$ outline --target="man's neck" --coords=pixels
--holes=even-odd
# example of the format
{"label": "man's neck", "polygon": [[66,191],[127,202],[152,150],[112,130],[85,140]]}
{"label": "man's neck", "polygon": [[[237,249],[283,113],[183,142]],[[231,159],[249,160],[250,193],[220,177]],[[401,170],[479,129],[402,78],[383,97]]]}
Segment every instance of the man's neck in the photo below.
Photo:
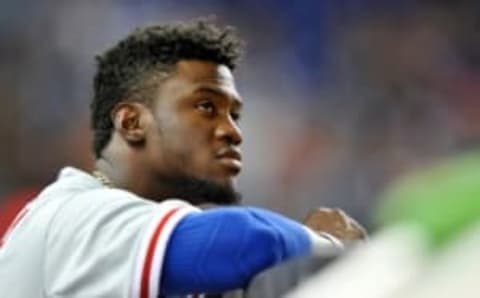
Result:
{"label": "man's neck", "polygon": [[102,174],[107,179],[108,179],[112,187],[124,189],[144,198],[156,201],[161,201],[167,198],[168,196],[166,189],[159,181],[155,181],[154,176],[149,174],[148,170],[144,167],[135,163],[129,163],[124,160],[123,161],[115,160],[115,158],[102,157],[96,160],[96,170]]}
{"label": "man's neck", "polygon": [[95,165],[98,172],[110,181],[110,187],[120,188],[131,192],[143,198],[158,202],[171,198],[176,198],[185,200],[195,205],[210,203],[224,205],[238,204],[241,198],[240,194],[235,191],[232,187],[219,185],[213,182],[170,172],[163,175],[152,168],[150,163],[126,148],[119,146],[112,146],[106,148],[103,153],[103,156],[97,159]]}

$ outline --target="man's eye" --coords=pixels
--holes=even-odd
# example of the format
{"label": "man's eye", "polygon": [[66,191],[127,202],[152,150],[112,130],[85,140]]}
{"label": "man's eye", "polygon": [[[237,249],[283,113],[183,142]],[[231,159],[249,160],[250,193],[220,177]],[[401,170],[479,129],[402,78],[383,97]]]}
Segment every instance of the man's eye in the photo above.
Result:
{"label": "man's eye", "polygon": [[215,107],[213,103],[210,101],[203,101],[199,103],[198,103],[196,107],[203,112],[205,112],[213,115],[215,111]]}

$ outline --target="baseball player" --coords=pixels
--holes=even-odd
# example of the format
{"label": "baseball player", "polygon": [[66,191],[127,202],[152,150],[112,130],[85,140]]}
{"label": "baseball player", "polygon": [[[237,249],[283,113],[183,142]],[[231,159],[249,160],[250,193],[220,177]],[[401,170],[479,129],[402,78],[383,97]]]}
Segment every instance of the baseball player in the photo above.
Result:
{"label": "baseball player", "polygon": [[[52,297],[105,298],[133,297],[146,298],[221,292],[244,287],[260,271],[286,260],[315,253],[329,254],[340,249],[341,245],[333,236],[316,234],[307,227],[270,211],[251,207],[237,207],[239,200],[235,187],[236,178],[242,167],[240,147],[242,137],[238,124],[243,102],[235,87],[232,72],[239,56],[241,44],[229,28],[220,28],[207,21],[155,26],[136,30],[98,58],[98,67],[94,82],[94,98],[92,104],[93,147],[96,159],[96,171],[92,173],[73,168],[64,168],[56,180],[20,212],[0,244],[0,293],[1,297],[20,298]],[[231,205],[203,211],[196,206],[204,203]]]}

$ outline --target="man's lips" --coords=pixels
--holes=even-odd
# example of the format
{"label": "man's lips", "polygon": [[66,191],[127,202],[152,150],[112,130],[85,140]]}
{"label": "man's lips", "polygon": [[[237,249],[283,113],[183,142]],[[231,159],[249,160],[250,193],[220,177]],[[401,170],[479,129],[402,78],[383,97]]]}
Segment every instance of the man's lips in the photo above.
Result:
{"label": "man's lips", "polygon": [[233,170],[238,173],[241,170],[242,166],[242,157],[241,153],[237,149],[231,148],[226,148],[221,150],[216,154],[216,158],[224,165],[232,169]]}
{"label": "man's lips", "polygon": [[228,148],[224,148],[226,149],[219,150],[219,151],[216,155],[217,158],[228,158],[236,160],[240,162],[241,162],[242,158],[240,151],[236,150],[238,149]]}

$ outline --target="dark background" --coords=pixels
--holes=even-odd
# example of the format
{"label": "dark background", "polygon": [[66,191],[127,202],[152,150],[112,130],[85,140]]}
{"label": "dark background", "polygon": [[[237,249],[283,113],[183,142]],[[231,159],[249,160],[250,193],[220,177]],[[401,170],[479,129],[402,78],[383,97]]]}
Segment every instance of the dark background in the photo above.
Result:
{"label": "dark background", "polygon": [[152,1],[110,1],[21,0],[0,2],[0,202],[14,191],[46,185],[63,165],[73,165],[88,169],[91,165],[88,107],[92,93],[93,57],[137,26],[214,14],[220,24],[233,24],[248,42],[248,53],[237,73],[237,83],[246,103],[246,112],[243,118],[245,167],[239,184],[247,204],[266,206],[298,219],[304,217],[309,209],[322,205],[342,208],[368,226],[372,226],[370,216],[377,203],[376,197],[392,179],[478,145],[480,134],[480,70],[479,1],[410,1],[336,0]]}

